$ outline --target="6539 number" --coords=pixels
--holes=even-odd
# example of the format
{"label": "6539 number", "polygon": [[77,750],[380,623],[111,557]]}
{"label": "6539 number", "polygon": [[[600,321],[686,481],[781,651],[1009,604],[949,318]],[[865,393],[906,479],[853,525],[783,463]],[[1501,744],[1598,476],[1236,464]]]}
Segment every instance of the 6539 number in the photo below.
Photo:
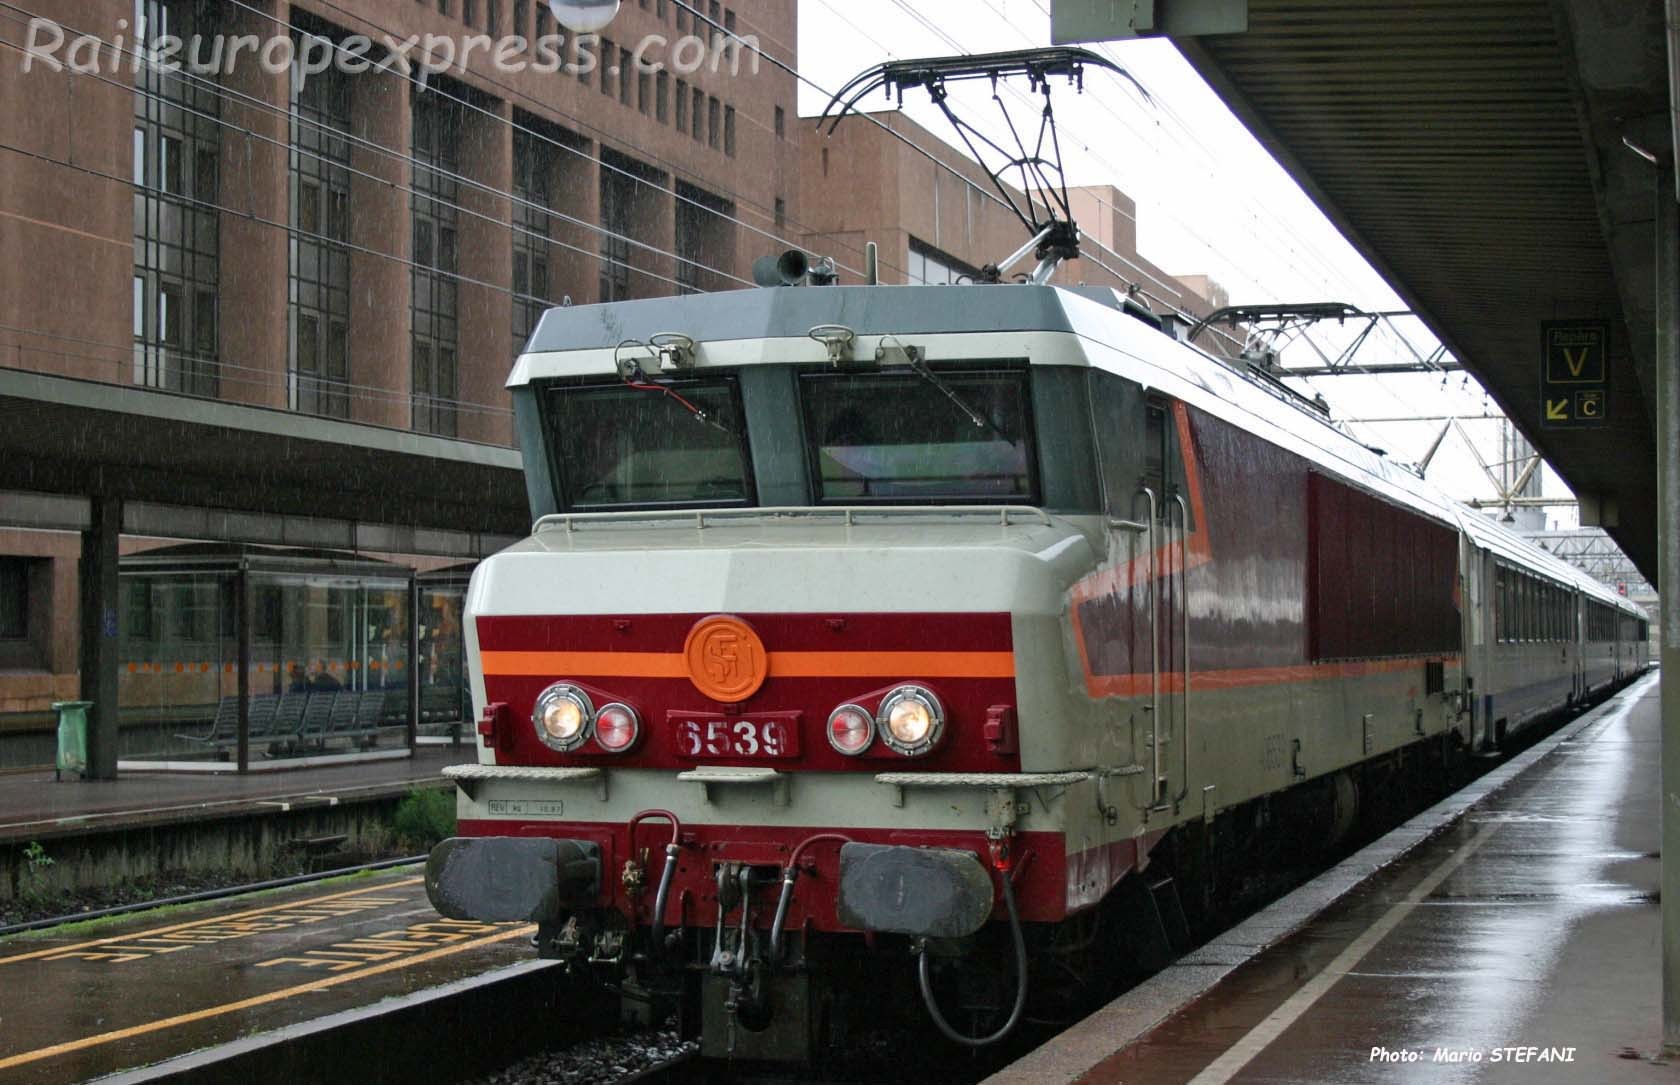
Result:
{"label": "6539 number", "polygon": [[679,756],[689,759],[784,759],[798,756],[799,713],[764,713],[735,717],[706,713],[673,713],[668,716],[673,747]]}

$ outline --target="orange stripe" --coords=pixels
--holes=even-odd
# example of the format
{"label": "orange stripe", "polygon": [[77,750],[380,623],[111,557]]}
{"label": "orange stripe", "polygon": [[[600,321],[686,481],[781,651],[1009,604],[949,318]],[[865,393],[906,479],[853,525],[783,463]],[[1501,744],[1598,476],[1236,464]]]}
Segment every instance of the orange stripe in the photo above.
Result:
{"label": "orange stripe", "polygon": [[954,651],[949,652],[770,652],[770,673],[772,677],[836,677],[911,676],[957,678],[1012,678],[1015,673],[1013,652]]}
{"label": "orange stripe", "polygon": [[484,675],[521,676],[527,675],[566,676],[686,678],[688,673],[681,653],[484,651],[480,655]]}
{"label": "orange stripe", "polygon": [[[1351,661],[1263,668],[1221,670],[1193,672],[1192,692],[1200,692],[1366,676],[1412,670],[1424,663],[1442,659],[1432,656],[1368,661]],[[1123,697],[1142,696],[1151,692],[1151,677],[1148,673],[1119,675],[1093,675],[1088,677],[1087,684],[1093,695]],[[1181,693],[1183,686],[1182,672],[1162,672],[1160,689],[1165,693]],[[1459,663],[1458,657],[1446,657],[1445,663],[1455,665]]]}
{"label": "orange stripe", "polygon": [[[1009,678],[1015,675],[1013,652],[770,652],[769,669],[772,678],[918,676],[930,678]],[[557,676],[663,678],[687,679],[688,669],[681,653],[482,651],[481,666],[486,676]]]}

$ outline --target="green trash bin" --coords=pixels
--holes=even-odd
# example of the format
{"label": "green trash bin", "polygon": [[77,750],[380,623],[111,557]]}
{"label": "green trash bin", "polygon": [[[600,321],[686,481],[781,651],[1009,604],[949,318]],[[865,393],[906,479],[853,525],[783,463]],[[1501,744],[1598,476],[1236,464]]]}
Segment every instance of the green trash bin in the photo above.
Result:
{"label": "green trash bin", "polygon": [[57,748],[55,779],[62,780],[64,772],[73,771],[85,779],[87,762],[87,710],[93,706],[93,702],[81,701],[54,702],[51,707],[58,713]]}

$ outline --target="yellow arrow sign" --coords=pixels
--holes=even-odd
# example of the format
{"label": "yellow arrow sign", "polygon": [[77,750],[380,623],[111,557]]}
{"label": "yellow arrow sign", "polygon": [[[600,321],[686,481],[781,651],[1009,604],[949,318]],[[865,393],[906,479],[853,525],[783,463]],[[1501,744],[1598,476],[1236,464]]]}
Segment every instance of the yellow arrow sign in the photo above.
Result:
{"label": "yellow arrow sign", "polygon": [[1567,398],[1553,401],[1550,397],[1546,401],[1546,421],[1567,421],[1569,417],[1567,411],[1569,402]]}

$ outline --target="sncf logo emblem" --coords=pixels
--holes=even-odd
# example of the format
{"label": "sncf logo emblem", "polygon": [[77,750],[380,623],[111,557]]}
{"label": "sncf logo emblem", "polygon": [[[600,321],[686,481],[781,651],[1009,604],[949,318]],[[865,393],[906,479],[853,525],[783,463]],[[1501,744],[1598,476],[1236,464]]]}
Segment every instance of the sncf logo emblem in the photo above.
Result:
{"label": "sncf logo emblem", "polygon": [[742,620],[731,616],[712,616],[697,622],[686,637],[683,654],[690,679],[697,690],[715,702],[738,703],[749,697],[762,686],[768,672],[768,657],[762,642],[754,630]]}

